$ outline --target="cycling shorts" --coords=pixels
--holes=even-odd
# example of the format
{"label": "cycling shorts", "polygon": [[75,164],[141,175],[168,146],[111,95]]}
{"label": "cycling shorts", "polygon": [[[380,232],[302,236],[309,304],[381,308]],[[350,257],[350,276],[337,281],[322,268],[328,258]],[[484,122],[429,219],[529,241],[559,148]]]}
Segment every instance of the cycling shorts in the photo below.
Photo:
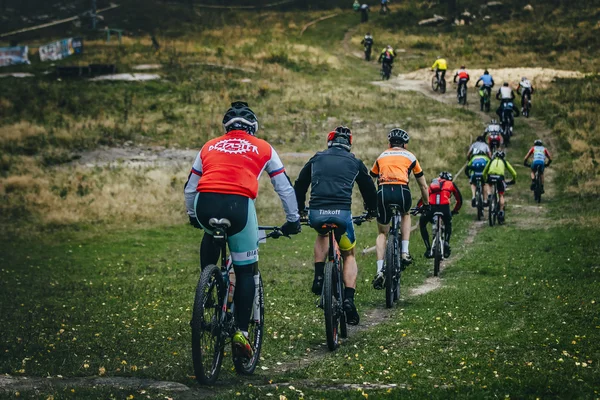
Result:
{"label": "cycling shorts", "polygon": [[489,184],[493,184],[494,179],[495,180],[497,189],[499,194],[503,195],[505,191],[506,187],[506,184],[504,176],[498,175],[489,175],[488,178],[487,183]]}
{"label": "cycling shorts", "polygon": [[531,169],[533,173],[534,172],[538,171],[541,173],[543,173],[545,168],[545,164],[544,160],[534,160],[531,165]]}
{"label": "cycling shorts", "polygon": [[490,134],[488,137],[488,143],[491,147],[492,142],[495,142],[497,148],[503,141],[503,139],[500,133],[496,134]]}
{"label": "cycling shorts", "polygon": [[470,167],[470,171],[473,173],[482,173],[484,170],[487,164],[487,160],[483,158],[478,158],[472,162]]}
{"label": "cycling shorts", "polygon": [[346,251],[352,250],[356,244],[356,240],[352,218],[351,210],[336,210],[309,209],[308,219],[309,225],[319,233],[319,235],[324,236],[328,234],[328,229],[323,227],[326,224],[335,224],[337,227],[334,232],[336,240],[341,250]]}
{"label": "cycling shorts", "polygon": [[475,185],[476,185],[477,178],[483,179],[483,172],[472,172],[470,176],[470,184]]}
{"label": "cycling shorts", "polygon": [[392,184],[379,185],[377,195],[378,223],[385,225],[389,224],[392,218],[392,214],[390,205],[394,204],[399,206],[399,210],[403,214],[409,213],[412,203],[411,193],[408,185]]}
{"label": "cycling shorts", "polygon": [[227,230],[229,250],[234,264],[240,266],[252,264],[258,261],[258,224],[254,201],[247,197],[239,195],[203,192],[196,194],[195,203],[195,209],[196,217],[207,234],[213,235],[215,229],[209,225],[210,218],[225,218],[229,220],[232,225]]}

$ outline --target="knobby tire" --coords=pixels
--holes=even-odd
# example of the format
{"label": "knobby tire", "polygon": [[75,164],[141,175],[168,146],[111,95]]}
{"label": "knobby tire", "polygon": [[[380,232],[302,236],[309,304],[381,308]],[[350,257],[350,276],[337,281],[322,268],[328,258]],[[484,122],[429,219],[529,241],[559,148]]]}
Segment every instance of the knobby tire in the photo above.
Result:
{"label": "knobby tire", "polygon": [[390,232],[387,239],[385,258],[385,286],[386,308],[392,308],[394,301],[394,273],[397,268],[398,257],[395,251],[395,235]]}
{"label": "knobby tire", "polygon": [[222,340],[219,322],[222,310],[222,303],[225,292],[225,283],[219,267],[215,265],[209,265],[203,271],[196,289],[191,325],[192,331],[192,357],[196,380],[201,384],[209,385],[214,383],[218,377],[224,354],[224,341]]}
{"label": "knobby tire", "polygon": [[434,247],[434,277],[439,275],[440,266],[442,258],[443,244],[441,240],[441,231],[440,227],[439,216],[435,234],[435,238],[434,240],[436,244]]}
{"label": "knobby tire", "polygon": [[432,87],[433,91],[437,92],[439,88],[439,83],[436,77],[434,75],[432,78]]}
{"label": "knobby tire", "polygon": [[339,323],[337,307],[338,308],[335,290],[337,290],[337,275],[336,266],[333,262],[328,261],[325,266],[325,272],[323,288],[323,303],[325,320],[326,336],[328,347],[330,351],[336,350],[339,345],[338,334],[338,327]]}

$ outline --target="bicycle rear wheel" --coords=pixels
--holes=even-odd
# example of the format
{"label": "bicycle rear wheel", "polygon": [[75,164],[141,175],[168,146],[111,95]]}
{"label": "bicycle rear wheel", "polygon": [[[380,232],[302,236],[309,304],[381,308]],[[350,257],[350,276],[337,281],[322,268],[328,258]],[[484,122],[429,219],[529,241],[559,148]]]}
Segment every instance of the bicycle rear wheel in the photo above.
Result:
{"label": "bicycle rear wheel", "polygon": [[431,83],[433,91],[438,91],[439,85],[438,81],[435,75],[434,77],[433,75],[432,79],[432,83]]}
{"label": "bicycle rear wheel", "polygon": [[225,294],[225,283],[219,267],[215,265],[209,265],[203,271],[196,289],[191,325],[192,331],[192,357],[196,380],[201,384],[211,384],[215,382],[218,376],[223,359],[224,349],[224,342],[221,336],[221,329],[220,322],[222,314],[221,304]]}
{"label": "bicycle rear wheel", "polygon": [[484,212],[483,209],[483,197],[481,188],[481,184],[478,183],[476,191],[476,196],[477,216],[477,220],[480,221],[483,217]]}
{"label": "bicycle rear wheel", "polygon": [[337,265],[330,261],[325,264],[325,271],[323,287],[323,304],[325,320],[326,336],[328,347],[330,351],[336,350],[339,345],[338,329],[339,325],[338,307],[338,301],[336,297],[337,285],[337,270],[336,272]]}
{"label": "bicycle rear wheel", "polygon": [[399,268],[397,267],[398,257],[396,253],[395,238],[394,234],[390,233],[388,236],[387,241],[385,256],[385,286],[386,308],[392,308],[394,301],[394,279],[395,271]]}
{"label": "bicycle rear wheel", "polygon": [[440,93],[443,94],[446,92],[446,84],[444,79],[442,79],[440,84],[439,89]]}
{"label": "bicycle rear wheel", "polygon": [[440,266],[442,258],[443,244],[441,240],[441,230],[439,226],[439,220],[437,225],[435,233],[434,246],[434,277],[439,275]]}
{"label": "bicycle rear wheel", "polygon": [[541,203],[542,190],[541,189],[541,180],[538,173],[536,171],[535,180],[534,197],[536,202],[539,203]]}
{"label": "bicycle rear wheel", "polygon": [[[260,272],[255,278],[255,284],[256,288],[255,292],[254,303],[248,331],[249,336],[248,338],[253,350],[253,354],[252,358],[248,359],[239,358],[234,356],[233,359],[234,365],[237,373],[243,375],[252,375],[260,359],[260,358],[264,329],[264,292],[262,279]],[[235,355],[235,351],[231,353]]]}
{"label": "bicycle rear wheel", "polygon": [[490,226],[493,227],[495,223],[496,215],[495,217],[497,198],[495,192],[494,192],[491,197],[489,204],[488,217],[488,221]]}

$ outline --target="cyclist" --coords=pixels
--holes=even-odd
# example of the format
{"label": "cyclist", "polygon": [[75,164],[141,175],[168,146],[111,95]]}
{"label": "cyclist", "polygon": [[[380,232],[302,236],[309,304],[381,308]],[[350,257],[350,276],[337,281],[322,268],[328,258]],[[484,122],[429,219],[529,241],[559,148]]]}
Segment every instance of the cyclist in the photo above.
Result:
{"label": "cyclist", "polygon": [[396,55],[391,45],[388,45],[384,48],[383,48],[377,61],[383,64],[389,64],[390,70],[391,70]]}
{"label": "cyclist", "polygon": [[533,154],[533,161],[531,164],[531,175],[532,183],[530,189],[534,190],[535,171],[539,171],[541,183],[541,189],[544,194],[544,179],[545,159],[548,158],[548,165],[552,164],[552,159],[547,149],[543,145],[542,141],[538,139],[534,141],[534,145],[528,152],[524,159],[524,165],[527,166],[527,161]]}
{"label": "cyclist", "polygon": [[381,5],[380,14],[386,14],[389,10],[388,3],[390,2],[387,0],[381,0]]}
{"label": "cyclist", "polygon": [[277,153],[269,143],[255,136],[259,126],[257,117],[245,102],[238,101],[231,104],[223,119],[223,124],[226,134],[206,142],[196,157],[184,189],[187,211],[191,225],[205,230],[200,251],[202,267],[217,263],[221,251],[213,243],[212,228],[209,224],[209,218],[226,218],[232,223],[228,231],[228,242],[236,276],[236,288],[234,296],[236,319],[239,329],[233,337],[234,349],[242,356],[250,358],[253,350],[248,341],[248,327],[255,291],[254,276],[258,267],[258,225],[254,202],[258,193],[258,179],[263,169],[270,175],[272,184],[283,204],[287,221],[280,229],[287,235],[300,233],[300,224],[296,199],[293,188]]}
{"label": "cyclist", "polygon": [[361,42],[362,45],[364,45],[365,57],[366,61],[370,61],[371,57],[372,47],[374,42],[370,32],[367,32],[362,41]]}
{"label": "cyclist", "polygon": [[401,262],[404,267],[412,263],[412,259],[409,253],[409,245],[411,222],[409,211],[412,203],[411,193],[408,185],[410,173],[413,173],[419,185],[422,197],[426,201],[425,206],[429,206],[427,183],[420,165],[416,157],[406,147],[409,141],[409,134],[400,128],[394,128],[388,134],[389,148],[381,154],[375,162],[370,172],[373,177],[378,179],[377,203],[378,213],[378,236],[376,241],[377,273],[373,281],[374,289],[383,289],[385,278],[382,270],[384,261],[386,238],[389,232],[389,226],[392,216],[389,204],[399,205],[402,217],[401,226],[402,241],[401,246]]}
{"label": "cyclist", "polygon": [[318,232],[314,248],[314,277],[312,288],[314,294],[320,295],[322,291],[325,262],[328,250],[328,237],[321,227],[326,223],[335,223],[339,228],[335,232],[343,260],[343,278],[345,286],[343,307],[349,324],[355,325],[359,323],[359,316],[354,301],[357,273],[357,265],[354,252],[356,242],[351,212],[353,183],[357,183],[369,214],[373,216],[377,216],[377,193],[364,163],[351,152],[352,134],[350,128],[339,126],[328,134],[328,149],[315,154],[301,170],[294,186],[299,209],[305,211],[305,199],[309,184],[311,188],[308,219],[310,226]]}
{"label": "cyclist", "polygon": [[488,143],[489,147],[492,148],[492,142],[496,141],[496,147],[499,147],[503,142],[501,134],[501,127],[496,119],[492,119],[486,128],[483,133],[484,139],[487,135]]}
{"label": "cyclist", "polygon": [[[483,177],[483,172],[491,157],[491,153],[489,147],[485,142],[485,136],[478,136],[475,142],[471,146],[467,156],[468,163],[465,169],[465,174],[469,177],[472,193],[472,198],[471,203],[472,207],[476,207],[476,201],[475,197],[476,189],[476,177]],[[484,198],[487,199],[487,194],[484,185]]]}
{"label": "cyclist", "polygon": [[512,88],[510,87],[508,82],[504,82],[502,88],[501,86],[496,94],[496,100],[500,100],[500,104],[496,112],[497,115],[501,117],[501,113],[500,112],[503,107],[505,103],[512,103],[515,98],[515,94]]}
{"label": "cyclist", "polygon": [[[451,255],[450,241],[452,230],[452,216],[458,214],[462,204],[462,196],[457,186],[452,182],[453,178],[451,173],[445,171],[440,173],[438,178],[434,178],[429,186],[428,192],[429,194],[429,203],[431,206],[428,211],[424,212],[421,216],[419,221],[420,231],[426,250],[424,254],[425,258],[432,258],[431,250],[431,246],[427,229],[427,224],[433,222],[433,216],[435,212],[439,212],[443,213],[443,220],[445,228],[444,247],[444,257],[447,258]],[[450,211],[450,199],[453,194],[456,202],[452,211]],[[423,201],[420,201],[416,207],[421,207]]]}
{"label": "cyclist", "polygon": [[[488,70],[485,70],[483,75],[476,81],[475,87],[478,87],[479,82],[482,82],[482,90],[487,91],[489,99],[491,96],[491,89],[492,89],[494,85],[494,81],[492,77],[489,73]],[[484,100],[483,96],[481,96],[480,103],[480,111],[483,111],[484,103],[483,105]]]}
{"label": "cyclist", "polygon": [[526,98],[530,98],[528,99],[531,100],[531,96],[534,91],[534,87],[533,89],[531,82],[525,77],[522,77],[521,81],[518,86],[517,91],[521,96],[521,106],[522,104],[521,112],[523,112],[525,104]]}
{"label": "cyclist", "polygon": [[[516,183],[516,172],[509,162],[505,158],[505,151],[496,151],[491,161],[486,166],[483,173],[484,181],[491,185],[491,178],[493,177],[497,179],[497,187],[499,196],[500,212],[498,216],[498,222],[503,223],[505,219],[504,206],[504,193],[507,185]],[[506,169],[512,177],[512,181],[507,183],[505,180]],[[488,195],[488,205],[490,198]]]}
{"label": "cyclist", "polygon": [[465,85],[465,89],[467,84],[467,83],[470,79],[470,77],[466,68],[463,64],[458,71],[456,73],[454,77],[453,82],[456,83],[457,78],[459,78],[457,92],[458,96],[460,94],[461,86],[461,85]]}
{"label": "cyclist", "polygon": [[436,60],[432,66],[431,69],[433,72],[435,69],[436,79],[440,82],[441,82],[445,80],[445,76],[447,69],[447,63],[446,59],[441,57],[442,56],[437,56]]}
{"label": "cyclist", "polygon": [[361,5],[358,0],[355,0],[353,4],[353,9],[355,12],[359,11]]}
{"label": "cyclist", "polygon": [[359,9],[361,13],[361,23],[369,22],[368,21],[368,14],[370,11],[369,5],[365,3],[364,3],[362,4],[361,4]]}

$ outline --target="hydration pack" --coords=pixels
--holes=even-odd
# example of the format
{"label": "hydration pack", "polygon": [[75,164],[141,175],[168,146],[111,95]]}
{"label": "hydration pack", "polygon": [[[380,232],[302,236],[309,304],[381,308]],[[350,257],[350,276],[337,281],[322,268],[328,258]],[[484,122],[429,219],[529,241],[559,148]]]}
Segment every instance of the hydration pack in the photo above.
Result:
{"label": "hydration pack", "polygon": [[444,188],[444,183],[447,181],[440,178],[434,178],[431,183],[429,187],[430,193],[433,194],[441,192]]}

